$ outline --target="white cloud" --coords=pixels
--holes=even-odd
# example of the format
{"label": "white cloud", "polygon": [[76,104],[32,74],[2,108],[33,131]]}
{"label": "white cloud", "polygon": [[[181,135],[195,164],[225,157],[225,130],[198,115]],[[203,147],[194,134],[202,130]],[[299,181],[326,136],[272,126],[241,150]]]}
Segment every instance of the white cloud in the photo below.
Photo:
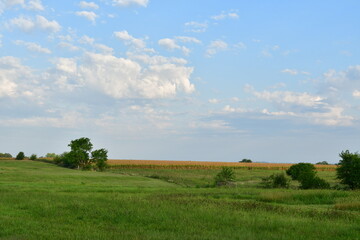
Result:
{"label": "white cloud", "polygon": [[30,10],[42,11],[45,10],[45,9],[42,4],[41,0],[30,0],[27,5],[26,8]]}
{"label": "white cloud", "polygon": [[2,44],[2,37],[3,37],[0,33],[0,49],[3,45]]}
{"label": "white cloud", "polygon": [[229,45],[225,42],[221,40],[215,40],[217,41],[212,41],[208,47],[207,46],[206,55],[207,57],[211,57],[221,51],[227,50],[228,46]]}
{"label": "white cloud", "polygon": [[90,37],[86,35],[82,36],[79,40],[79,42],[83,44],[87,44],[92,45],[95,41],[95,39]]}
{"label": "white cloud", "polygon": [[93,23],[95,23],[96,19],[98,16],[97,14],[91,11],[77,11],[75,14],[78,16],[84,17]]}
{"label": "white cloud", "polygon": [[306,75],[310,75],[310,73],[308,72],[303,71],[299,71],[295,69],[285,69],[280,72],[285,73],[292,75],[300,75],[298,74]]}
{"label": "white cloud", "polygon": [[354,90],[352,94],[352,96],[356,98],[360,98],[360,91],[358,90]]}
{"label": "white cloud", "polygon": [[[118,58],[114,56],[101,54],[87,53],[85,57],[78,63],[73,59],[58,59],[56,66],[57,69],[63,71],[66,77],[72,74],[77,80],[79,85],[90,87],[102,92],[114,98],[162,98],[175,97],[179,92],[190,93],[196,89],[190,82],[190,76],[193,70],[192,68],[170,62],[170,59],[167,63],[150,65],[146,67],[142,66],[134,60],[122,58]],[[61,83],[65,85],[68,78],[61,78]]]}
{"label": "white cloud", "polygon": [[214,99],[209,99],[208,102],[212,104],[216,104],[220,102],[218,99],[212,98]]}
{"label": "white cloud", "polygon": [[347,70],[340,71],[338,72],[334,70],[330,70],[324,74],[324,78],[325,84],[328,88],[333,88],[337,89],[348,90],[359,89],[360,87],[360,65],[354,65],[356,66],[351,66],[346,69]]}
{"label": "white cloud", "polygon": [[147,7],[147,5],[149,1],[150,0],[114,0],[112,1],[115,6],[123,6],[138,5],[143,7]]}
{"label": "white cloud", "polygon": [[187,27],[187,31],[199,33],[204,32],[207,30],[208,26],[208,24],[207,23],[203,23],[192,21],[190,22],[186,22],[185,25],[186,29]]}
{"label": "white cloud", "polygon": [[213,121],[205,122],[192,122],[188,125],[192,128],[206,129],[221,130],[231,130],[231,128],[229,125],[229,123],[223,120],[211,120]]}
{"label": "white cloud", "polygon": [[81,1],[79,4],[80,7],[83,8],[98,9],[99,7],[96,3],[92,2]]}
{"label": "white cloud", "polygon": [[124,30],[125,31],[114,32],[115,37],[125,42],[126,45],[132,45],[138,48],[145,48],[146,46],[145,42],[141,39],[136,38],[132,36],[126,31]]}
{"label": "white cloud", "polygon": [[178,45],[174,39],[164,38],[166,39],[160,39],[158,42],[158,44],[168,50],[180,49],[185,55],[188,55],[190,53],[190,49],[186,48],[188,47]]}
{"label": "white cloud", "polygon": [[11,19],[8,25],[11,29],[13,27],[17,28],[22,31],[27,32],[31,32],[37,30],[45,31],[50,32],[56,32],[60,31],[61,27],[55,20],[51,21],[47,20],[44,16],[37,15],[35,19],[21,16],[16,18]]}
{"label": "white cloud", "polygon": [[228,12],[223,11],[221,14],[210,17],[215,20],[222,20],[227,18],[232,19],[238,19],[239,17],[237,13],[232,11]]}
{"label": "white cloud", "polygon": [[201,44],[201,41],[198,39],[193,37],[183,36],[176,36],[175,39],[185,43],[192,43]]}
{"label": "white cloud", "polygon": [[94,44],[94,47],[102,53],[104,54],[111,55],[113,54],[114,50],[114,49],[103,44]]}
{"label": "white cloud", "polygon": [[80,48],[76,46],[66,42],[60,42],[58,45],[59,47],[67,49],[70,51],[76,51],[80,50]]}
{"label": "white cloud", "polygon": [[36,43],[31,42],[27,42],[19,40],[15,41],[14,43],[17,45],[25,46],[29,51],[41,53],[47,54],[51,54],[51,51],[48,49],[43,47]]}

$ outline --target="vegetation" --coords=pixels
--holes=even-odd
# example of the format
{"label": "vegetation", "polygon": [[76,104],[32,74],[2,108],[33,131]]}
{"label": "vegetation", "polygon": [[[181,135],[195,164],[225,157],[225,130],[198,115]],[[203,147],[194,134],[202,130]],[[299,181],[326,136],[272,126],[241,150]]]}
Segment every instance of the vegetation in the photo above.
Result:
{"label": "vegetation", "polygon": [[328,165],[330,164],[326,161],[320,161],[322,162],[318,162],[315,164],[320,165]]}
{"label": "vegetation", "polygon": [[48,153],[44,156],[47,158],[52,158],[52,159],[57,157],[57,154],[53,153]]}
{"label": "vegetation", "polygon": [[234,170],[230,167],[223,167],[219,173],[215,176],[215,185],[218,186],[231,185],[232,181],[233,183],[235,179],[235,174]]}
{"label": "vegetation", "polygon": [[[269,170],[261,169],[235,169],[235,188],[205,188],[195,186],[200,183],[210,183],[219,170],[215,169],[115,169],[105,172],[78,171],[36,161],[5,161],[0,161],[0,183],[1,187],[0,210],[0,239],[155,239],[242,239],[263,240],[287,239],[313,240],[317,239],[330,240],[357,239],[360,234],[358,224],[360,220],[360,192],[354,191],[277,189],[263,189],[258,187],[262,178],[269,174]],[[317,173],[336,185],[335,171]],[[281,174],[281,170],[270,170]],[[143,175],[160,177],[155,179]]]}
{"label": "vegetation", "polygon": [[252,163],[252,160],[248,159],[243,159],[240,161],[238,162],[245,163]]}
{"label": "vegetation", "polygon": [[19,152],[16,157],[16,160],[22,160],[26,157],[25,156],[24,152]]}
{"label": "vegetation", "polygon": [[337,169],[337,175],[338,179],[340,179],[342,183],[348,186],[352,189],[359,189],[360,187],[360,155],[358,152],[354,153],[350,153],[347,149],[346,151],[342,151],[339,155],[341,159],[339,163],[339,167]]}
{"label": "vegetation", "polygon": [[300,188],[305,189],[325,189],[330,187],[330,184],[324,180],[316,176],[315,166],[313,164],[307,163],[301,163],[293,165],[285,172],[294,180],[296,180],[301,183]]}
{"label": "vegetation", "polygon": [[289,188],[290,186],[290,179],[287,177],[286,176],[284,172],[280,172],[282,173],[275,173],[271,175],[268,177],[263,178],[263,179],[262,183],[265,188]]}
{"label": "vegetation", "polygon": [[10,158],[8,159],[12,158],[12,155],[10,153],[0,153],[0,158]]}
{"label": "vegetation", "polygon": [[37,159],[37,155],[36,154],[32,154],[29,159],[32,160],[36,160]]}
{"label": "vegetation", "polygon": [[[71,168],[75,168],[84,170],[88,170],[94,168],[95,163],[95,168],[101,171],[105,169],[107,165],[106,166],[107,156],[107,149],[101,149],[91,152],[93,146],[89,138],[83,138],[85,137],[74,140],[72,140],[68,146],[71,148],[71,152],[65,152],[59,156],[55,157],[54,162],[65,167]],[[91,153],[91,158],[89,157]]]}

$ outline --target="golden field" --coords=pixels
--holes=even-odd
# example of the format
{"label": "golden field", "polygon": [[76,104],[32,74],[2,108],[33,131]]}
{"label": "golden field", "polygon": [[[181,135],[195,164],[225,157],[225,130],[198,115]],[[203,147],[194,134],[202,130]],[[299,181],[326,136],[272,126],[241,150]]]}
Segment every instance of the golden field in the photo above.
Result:
{"label": "golden field", "polygon": [[[250,163],[228,162],[215,162],[193,161],[181,161],[159,160],[128,160],[124,159],[118,160],[112,159],[107,161],[111,168],[175,168],[186,168],[190,169],[197,168],[220,168],[225,166],[230,167],[238,168],[261,169],[278,169],[285,170],[289,168],[293,164],[285,163]],[[315,165],[318,171],[334,171],[338,167],[335,165]]]}

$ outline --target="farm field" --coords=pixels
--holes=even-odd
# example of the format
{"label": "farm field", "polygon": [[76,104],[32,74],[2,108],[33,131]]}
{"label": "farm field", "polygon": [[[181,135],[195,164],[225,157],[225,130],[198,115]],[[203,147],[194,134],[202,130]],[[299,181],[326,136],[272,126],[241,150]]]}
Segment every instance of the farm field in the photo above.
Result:
{"label": "farm field", "polygon": [[[196,169],[146,168],[125,166],[111,169],[105,172],[80,171],[63,168],[47,163],[31,161],[0,160],[0,239],[357,239],[360,234],[360,191],[322,190],[297,190],[294,182],[293,189],[264,189],[260,187],[261,178],[284,170],[253,168],[235,168],[236,180],[235,186],[230,188],[218,187],[210,187],[216,174],[220,170],[215,168]],[[337,184],[334,171],[320,171],[318,175],[329,181],[333,185]]]}

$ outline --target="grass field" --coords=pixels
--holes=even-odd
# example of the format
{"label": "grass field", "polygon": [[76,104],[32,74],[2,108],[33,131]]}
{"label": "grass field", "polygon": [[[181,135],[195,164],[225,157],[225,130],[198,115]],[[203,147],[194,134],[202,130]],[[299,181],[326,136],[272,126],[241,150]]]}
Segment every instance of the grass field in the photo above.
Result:
{"label": "grass field", "polygon": [[[173,169],[127,168],[113,169],[106,172],[92,172],[67,169],[43,162],[4,160],[0,160],[0,239],[350,239],[360,239],[360,191],[276,189],[263,189],[259,187],[261,178],[282,170],[247,169],[243,168],[236,169],[236,186],[231,188],[215,188],[209,187],[219,169]],[[319,175],[336,184],[335,171],[322,171]]]}

